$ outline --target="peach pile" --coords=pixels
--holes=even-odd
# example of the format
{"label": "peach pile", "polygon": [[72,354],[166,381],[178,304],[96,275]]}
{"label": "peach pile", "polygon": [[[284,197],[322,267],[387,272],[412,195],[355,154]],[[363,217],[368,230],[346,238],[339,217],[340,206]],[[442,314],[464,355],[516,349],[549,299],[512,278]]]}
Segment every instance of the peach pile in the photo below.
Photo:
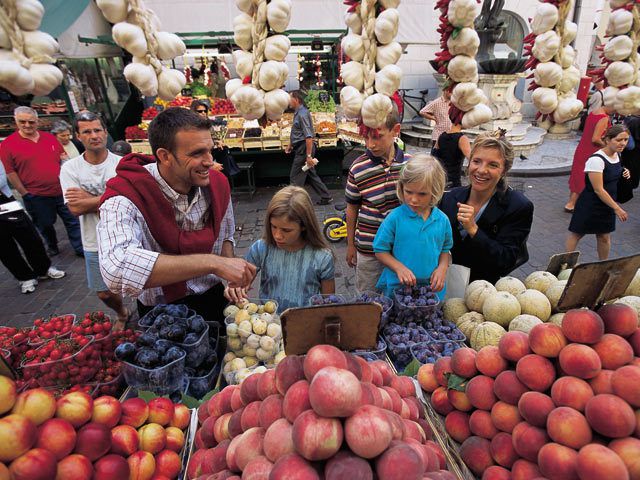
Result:
{"label": "peach pile", "polygon": [[83,392],[69,393],[56,400],[52,392],[43,388],[30,389],[17,395],[15,381],[0,375],[0,414],[6,415],[0,419],[0,479],[25,480],[62,480],[169,479],[176,479],[182,468],[180,453],[185,443],[184,431],[190,423],[191,411],[183,405],[176,404],[165,398],[155,398],[148,403],[136,397],[121,404],[115,397],[103,396],[95,399]]}
{"label": "peach pile", "polygon": [[550,323],[537,324],[529,333],[511,331],[502,337],[497,346],[487,346],[476,352],[470,348],[458,349],[453,355],[422,366],[418,373],[418,380],[424,391],[431,393],[430,402],[435,411],[445,417],[444,426],[451,438],[461,444],[460,455],[471,471],[484,480],[515,479],[580,480],[640,480],[640,330],[636,310],[623,304],[604,305],[596,312],[585,309],[572,310],[566,313],[561,327]]}
{"label": "peach pile", "polygon": [[316,345],[304,356],[287,356],[272,370],[248,376],[240,385],[228,386],[198,408],[199,426],[195,438],[196,451],[192,454],[187,473],[188,479],[209,480],[230,478],[258,480],[317,479],[370,479],[391,480],[456,479],[446,469],[444,453],[431,439],[431,431],[423,415],[424,411],[415,395],[415,386],[410,378],[395,375],[388,364],[379,360],[371,363],[329,345]]}

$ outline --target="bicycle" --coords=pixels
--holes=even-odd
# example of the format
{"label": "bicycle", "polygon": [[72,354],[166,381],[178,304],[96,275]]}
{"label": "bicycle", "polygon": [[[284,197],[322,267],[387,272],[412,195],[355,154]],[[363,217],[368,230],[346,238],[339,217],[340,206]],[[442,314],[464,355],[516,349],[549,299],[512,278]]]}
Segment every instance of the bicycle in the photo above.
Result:
{"label": "bicycle", "polygon": [[[398,92],[403,101],[403,105],[405,105],[415,112],[415,115],[411,118],[412,121],[418,118],[422,118],[420,112],[427,104],[428,92],[430,91],[427,89],[423,90],[419,90],[421,96],[409,95],[406,93],[417,89],[399,89]],[[408,99],[413,100],[420,100],[420,107],[416,108]],[[406,109],[405,108],[400,116],[400,123],[404,120]]]}
{"label": "bicycle", "polygon": [[323,223],[323,233],[326,239],[331,243],[339,243],[342,239],[347,237],[346,208],[346,204],[335,204],[335,209],[344,213],[339,217],[335,216],[326,218]]}

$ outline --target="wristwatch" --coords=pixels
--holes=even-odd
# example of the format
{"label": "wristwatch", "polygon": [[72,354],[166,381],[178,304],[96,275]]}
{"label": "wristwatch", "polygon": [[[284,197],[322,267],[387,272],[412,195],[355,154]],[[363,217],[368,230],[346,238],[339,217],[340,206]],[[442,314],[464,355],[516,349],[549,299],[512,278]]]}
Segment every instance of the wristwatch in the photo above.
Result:
{"label": "wristwatch", "polygon": [[306,157],[309,158],[313,158],[313,157],[311,154],[307,154]]}

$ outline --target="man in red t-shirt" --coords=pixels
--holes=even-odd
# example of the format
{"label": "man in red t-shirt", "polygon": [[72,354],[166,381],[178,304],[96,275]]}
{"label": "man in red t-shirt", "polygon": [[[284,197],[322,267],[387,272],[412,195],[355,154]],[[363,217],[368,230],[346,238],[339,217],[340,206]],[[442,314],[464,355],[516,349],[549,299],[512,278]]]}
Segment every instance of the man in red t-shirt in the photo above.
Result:
{"label": "man in red t-shirt", "polygon": [[54,226],[58,215],[63,221],[71,244],[77,255],[83,256],[83,252],[79,222],[77,218],[70,213],[64,202],[59,179],[61,164],[60,157],[66,152],[53,134],[38,131],[38,119],[37,112],[29,107],[22,106],[15,109],[14,116],[18,130],[5,139],[0,145],[0,158],[4,164],[9,182],[22,196],[26,209],[46,241],[48,255],[53,256],[59,253],[57,237]]}

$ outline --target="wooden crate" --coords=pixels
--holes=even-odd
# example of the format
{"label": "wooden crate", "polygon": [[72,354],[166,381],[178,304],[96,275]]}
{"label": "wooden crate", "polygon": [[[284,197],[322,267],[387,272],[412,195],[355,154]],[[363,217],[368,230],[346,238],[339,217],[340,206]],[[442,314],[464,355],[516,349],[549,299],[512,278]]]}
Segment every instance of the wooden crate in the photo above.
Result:
{"label": "wooden crate", "polygon": [[263,147],[261,138],[245,138],[243,141],[243,150],[261,150]]}
{"label": "wooden crate", "polygon": [[318,144],[319,148],[332,147],[338,146],[337,145],[337,137],[322,137],[318,139]]}
{"label": "wooden crate", "polygon": [[149,142],[145,140],[144,141],[134,140],[128,140],[127,142],[131,145],[132,153],[138,153],[142,154],[151,155],[152,153],[151,147]]}
{"label": "wooden crate", "polygon": [[267,150],[274,149],[282,149],[282,143],[280,139],[279,138],[275,138],[271,137],[273,138],[263,138],[262,141],[263,149]]}

